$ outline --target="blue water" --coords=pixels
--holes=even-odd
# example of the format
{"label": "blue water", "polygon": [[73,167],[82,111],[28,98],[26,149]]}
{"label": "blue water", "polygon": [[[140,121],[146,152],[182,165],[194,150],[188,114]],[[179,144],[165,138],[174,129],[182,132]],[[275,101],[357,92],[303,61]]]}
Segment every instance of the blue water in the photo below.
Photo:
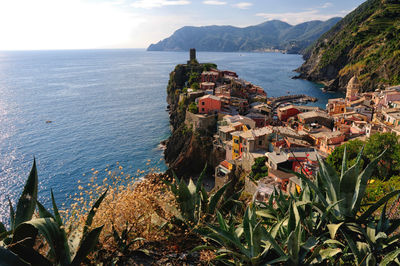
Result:
{"label": "blue water", "polygon": [[[84,181],[91,176],[92,168],[99,171],[100,177],[105,176],[105,168],[114,169],[118,163],[124,167],[124,172],[134,174],[139,169],[148,169],[147,160],[151,159],[151,166],[157,165],[162,171],[166,168],[162,159],[162,151],[158,147],[159,142],[169,136],[169,124],[166,109],[166,87],[170,73],[176,64],[186,62],[189,53],[169,52],[149,52],[134,49],[129,50],[32,51],[14,52],[0,52],[0,221],[6,221],[8,214],[7,196],[15,204],[31,167],[33,156],[37,158],[40,186],[40,200],[47,204],[51,187],[58,202],[68,202],[67,197],[77,192],[78,180]],[[270,53],[198,53],[198,61],[203,62],[216,62],[220,69],[229,69],[235,71],[243,78],[265,88],[269,96],[286,95],[288,90],[293,94],[305,93],[320,98],[318,105],[324,106],[328,99],[338,95],[322,93],[319,85],[307,81],[290,79],[295,73],[291,72],[303,62],[301,56]],[[46,123],[47,119],[54,122]]]}

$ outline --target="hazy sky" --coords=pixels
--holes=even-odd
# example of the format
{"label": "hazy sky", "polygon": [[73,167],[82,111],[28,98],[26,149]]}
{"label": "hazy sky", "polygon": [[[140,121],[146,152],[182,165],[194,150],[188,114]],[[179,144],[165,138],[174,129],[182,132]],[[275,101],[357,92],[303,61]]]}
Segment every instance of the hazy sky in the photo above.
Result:
{"label": "hazy sky", "polygon": [[203,25],[232,25],[241,27],[258,24],[271,19],[279,19],[294,24],[316,19],[323,20],[336,16],[345,16],[365,0],[247,0],[158,0],[0,0],[0,50],[65,49],[116,48],[144,48],[151,44],[169,36],[177,29],[186,25],[198,26]]}

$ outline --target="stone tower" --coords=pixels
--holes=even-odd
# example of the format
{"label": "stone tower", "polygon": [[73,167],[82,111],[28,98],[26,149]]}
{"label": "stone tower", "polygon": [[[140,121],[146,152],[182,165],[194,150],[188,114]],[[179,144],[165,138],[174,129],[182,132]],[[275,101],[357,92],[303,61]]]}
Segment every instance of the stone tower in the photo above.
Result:
{"label": "stone tower", "polygon": [[350,80],[348,84],[347,83],[346,98],[348,99],[352,99],[358,95],[360,91],[361,88],[360,83],[357,77],[355,76],[353,76]]}
{"label": "stone tower", "polygon": [[196,49],[195,48],[191,48],[190,51],[190,61],[196,60]]}

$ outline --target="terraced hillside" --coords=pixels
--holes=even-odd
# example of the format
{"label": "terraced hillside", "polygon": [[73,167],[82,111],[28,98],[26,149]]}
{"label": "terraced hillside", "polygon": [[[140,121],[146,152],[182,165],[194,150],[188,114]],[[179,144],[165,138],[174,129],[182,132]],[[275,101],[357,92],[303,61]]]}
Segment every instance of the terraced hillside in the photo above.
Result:
{"label": "terraced hillside", "polygon": [[364,91],[372,90],[387,85],[393,85],[400,84],[400,0],[368,0],[347,16],[326,33],[311,47],[305,53],[306,62],[298,69],[301,78],[307,79],[323,83],[331,90],[338,90],[345,89],[349,81],[353,76],[357,76]]}

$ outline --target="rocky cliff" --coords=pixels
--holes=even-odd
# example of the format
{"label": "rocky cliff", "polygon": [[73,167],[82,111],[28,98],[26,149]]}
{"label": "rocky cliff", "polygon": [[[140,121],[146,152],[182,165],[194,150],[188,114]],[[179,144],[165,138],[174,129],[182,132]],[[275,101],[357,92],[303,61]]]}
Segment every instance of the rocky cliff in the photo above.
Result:
{"label": "rocky cliff", "polygon": [[213,151],[213,141],[212,132],[198,132],[185,125],[185,116],[188,105],[194,100],[187,97],[182,97],[182,91],[186,86],[190,86],[190,82],[199,82],[190,76],[200,76],[201,72],[211,66],[216,67],[215,65],[209,64],[199,64],[195,63],[184,65],[177,65],[171,73],[167,89],[167,100],[169,107],[171,128],[172,132],[170,137],[166,142],[166,149],[164,154],[166,163],[168,164],[169,171],[173,170],[178,176],[189,177],[195,176],[200,173],[207,163],[211,174],[214,168],[220,161],[223,154],[219,151]]}
{"label": "rocky cliff", "polygon": [[388,85],[393,85],[400,84],[400,2],[397,0],[368,0],[361,5],[334,26],[331,30],[326,33],[311,47],[306,51],[304,57],[306,61],[298,70],[301,78],[325,84],[327,89],[332,90],[345,90],[351,78],[357,76],[363,91],[368,91]]}

